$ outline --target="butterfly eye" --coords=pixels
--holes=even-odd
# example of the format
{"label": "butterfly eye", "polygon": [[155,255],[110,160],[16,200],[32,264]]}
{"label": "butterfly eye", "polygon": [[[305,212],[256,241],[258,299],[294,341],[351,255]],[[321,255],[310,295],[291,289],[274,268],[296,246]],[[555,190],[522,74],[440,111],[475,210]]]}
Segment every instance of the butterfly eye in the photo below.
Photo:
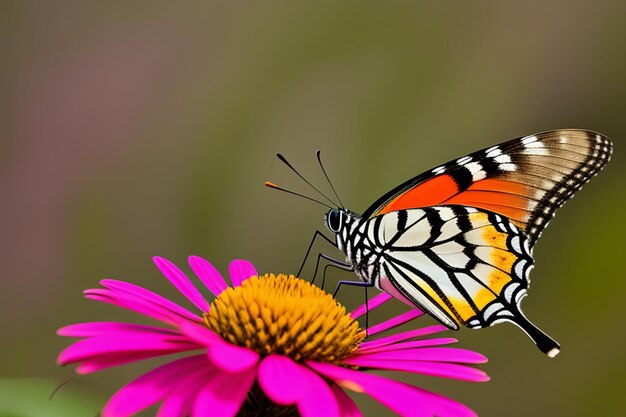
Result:
{"label": "butterfly eye", "polygon": [[342,218],[340,211],[336,209],[331,209],[328,213],[326,217],[328,227],[332,232],[336,233],[340,230],[341,226],[341,216]]}

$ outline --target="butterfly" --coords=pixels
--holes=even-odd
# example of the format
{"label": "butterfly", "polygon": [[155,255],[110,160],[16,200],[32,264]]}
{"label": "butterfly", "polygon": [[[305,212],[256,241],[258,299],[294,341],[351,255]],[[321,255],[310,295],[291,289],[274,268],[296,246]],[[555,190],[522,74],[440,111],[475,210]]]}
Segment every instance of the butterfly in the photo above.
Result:
{"label": "butterfly", "polygon": [[[612,143],[606,136],[592,131],[575,129],[562,129],[544,132],[512,140],[481,150],[439,166],[406,181],[383,195],[360,215],[336,204],[330,207],[325,216],[326,227],[334,234],[334,240],[321,235],[345,254],[345,262],[320,254],[335,266],[355,272],[360,281],[343,281],[339,283],[377,288],[410,305],[418,307],[449,328],[457,331],[461,325],[474,329],[484,328],[503,322],[511,322],[523,330],[544,354],[554,358],[560,351],[559,344],[527,319],[521,310],[520,302],[527,294],[530,273],[533,267],[533,247],[557,210],[606,165],[612,154]],[[281,188],[271,183],[265,183],[271,187],[313,199]],[[283,157],[278,156],[314,189]],[[324,174],[328,178],[320,159],[318,150],[318,158]]]}

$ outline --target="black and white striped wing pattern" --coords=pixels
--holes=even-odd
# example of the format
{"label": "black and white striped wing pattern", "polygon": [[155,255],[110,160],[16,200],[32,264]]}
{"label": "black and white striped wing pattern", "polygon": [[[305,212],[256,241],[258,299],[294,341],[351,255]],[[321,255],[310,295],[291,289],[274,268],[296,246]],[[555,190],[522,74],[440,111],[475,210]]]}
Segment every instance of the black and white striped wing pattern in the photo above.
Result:
{"label": "black and white striped wing pattern", "polygon": [[526,294],[533,263],[529,241],[525,234],[505,216],[472,207],[458,206],[437,206],[396,211],[373,217],[353,229],[350,251],[358,259],[356,271],[364,281],[371,282],[403,301],[423,309],[449,328],[457,330],[461,324],[471,328],[481,328],[505,321],[513,322],[525,331],[544,353],[554,357],[559,351],[559,345],[525,318],[520,308],[520,302]]}
{"label": "black and white striped wing pattern", "polygon": [[379,287],[388,291],[396,290],[411,303],[419,306],[450,328],[457,329],[461,324],[474,328],[486,327],[502,319],[514,320],[519,314],[517,306],[525,294],[528,284],[528,276],[533,264],[527,238],[513,223],[503,216],[469,207],[455,206],[440,206],[420,209],[402,210],[378,216],[363,224],[358,232],[362,235],[362,256],[369,267],[361,273],[372,274]]}
{"label": "black and white striped wing pattern", "polygon": [[561,129],[536,134],[508,141],[457,159],[412,178],[385,194],[364,212],[363,217],[367,218],[399,210],[442,205],[457,205],[474,207],[504,215],[527,235],[531,248],[557,210],[607,164],[612,153],[612,143],[606,136],[588,130],[572,129]]}

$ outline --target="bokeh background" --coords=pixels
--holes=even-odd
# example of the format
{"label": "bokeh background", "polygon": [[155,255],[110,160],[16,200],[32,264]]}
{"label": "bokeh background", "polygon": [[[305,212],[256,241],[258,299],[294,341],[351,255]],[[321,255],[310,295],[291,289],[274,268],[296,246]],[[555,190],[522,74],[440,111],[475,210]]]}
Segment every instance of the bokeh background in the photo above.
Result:
{"label": "bokeh background", "polygon": [[[459,331],[460,345],[485,353],[491,361],[482,367],[493,377],[488,384],[473,384],[403,375],[402,379],[465,402],[483,416],[621,416],[625,408],[624,251],[626,96],[626,3],[618,1],[576,2],[253,2],[4,2],[0,6],[0,196],[0,295],[0,417],[94,416],[113,392],[153,363],[113,369],[97,375],[74,378],[49,402],[51,389],[74,374],[72,369],[55,366],[56,355],[69,342],[54,335],[57,328],[68,323],[90,320],[135,320],[134,316],[109,306],[83,300],[80,292],[106,276],[129,280],[174,298],[175,292],[151,264],[151,255],[162,255],[182,265],[190,254],[204,255],[224,271],[230,258],[250,258],[260,271],[295,272],[314,229],[322,227],[323,209],[314,204],[262,187],[266,179],[308,194],[309,190],[274,157],[281,151],[314,182],[325,187],[313,154],[319,148],[342,199],[358,213],[395,184],[450,159],[511,138],[559,127],[581,127],[600,131],[615,140],[615,155],[608,167],[559,212],[535,249],[536,263],[530,295],[524,303],[526,314],[560,342],[563,352],[553,361],[543,356],[523,333],[508,324],[480,331]],[[363,396],[355,396],[369,417],[392,414]],[[363,293],[346,289],[340,296],[350,306],[360,301]]]}

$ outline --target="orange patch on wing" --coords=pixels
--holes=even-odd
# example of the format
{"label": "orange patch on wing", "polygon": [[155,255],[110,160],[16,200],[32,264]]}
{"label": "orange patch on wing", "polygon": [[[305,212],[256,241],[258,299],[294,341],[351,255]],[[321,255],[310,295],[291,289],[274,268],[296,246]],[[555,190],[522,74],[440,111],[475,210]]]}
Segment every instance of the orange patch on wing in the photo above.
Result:
{"label": "orange patch on wing", "polygon": [[516,255],[506,250],[495,248],[492,249],[491,257],[492,265],[510,274],[514,263],[517,259]]}
{"label": "orange patch on wing", "polygon": [[481,312],[489,303],[496,299],[496,297],[492,292],[485,288],[483,288],[474,295],[473,300],[476,305]]}
{"label": "orange patch on wing", "polygon": [[424,290],[441,309],[445,311],[454,322],[459,323],[457,318],[455,314],[451,310],[448,306],[431,287],[422,283],[417,284]]}
{"label": "orange patch on wing", "polygon": [[512,220],[517,226],[524,227],[529,218],[529,213],[530,209],[529,205],[532,194],[532,188],[519,183],[498,179],[486,179],[473,183],[467,190],[456,195],[445,201],[445,204],[453,204],[469,206],[487,210],[503,215]]}
{"label": "orange patch on wing", "polygon": [[453,307],[456,311],[463,321],[465,323],[472,317],[476,315],[476,313],[474,310],[466,300],[462,298],[450,297],[449,296],[449,300]]}
{"label": "orange patch on wing", "polygon": [[456,183],[451,176],[446,174],[435,177],[415,186],[399,195],[380,210],[377,214],[384,214],[390,212],[399,210],[431,206],[439,204],[451,197],[459,191]]}
{"label": "orange patch on wing", "polygon": [[497,294],[500,294],[504,285],[511,281],[511,277],[505,273],[499,270],[493,270],[489,275],[487,284],[491,290]]}
{"label": "orange patch on wing", "polygon": [[451,204],[456,204],[476,207],[480,204],[485,204],[503,206],[524,210],[528,209],[528,198],[522,196],[511,194],[505,192],[487,191],[465,191],[447,200],[446,203]]}
{"label": "orange patch on wing", "polygon": [[495,191],[507,193],[522,196],[528,196],[531,192],[531,188],[525,185],[515,182],[508,181],[499,179],[483,179],[485,180],[478,181],[472,184],[467,190],[486,191]]}
{"label": "orange patch on wing", "polygon": [[523,221],[512,219],[510,219],[513,224],[517,227],[522,230],[526,230],[527,222],[528,221]]}
{"label": "orange patch on wing", "polygon": [[474,213],[470,213],[469,216],[470,221],[474,229],[484,227],[492,224],[492,223],[488,218],[488,214],[484,212],[476,212]]}
{"label": "orange patch on wing", "polygon": [[506,246],[508,236],[506,233],[500,232],[493,226],[488,226],[483,228],[482,238],[484,241],[486,246],[490,246],[496,248],[507,249],[507,244]]}

